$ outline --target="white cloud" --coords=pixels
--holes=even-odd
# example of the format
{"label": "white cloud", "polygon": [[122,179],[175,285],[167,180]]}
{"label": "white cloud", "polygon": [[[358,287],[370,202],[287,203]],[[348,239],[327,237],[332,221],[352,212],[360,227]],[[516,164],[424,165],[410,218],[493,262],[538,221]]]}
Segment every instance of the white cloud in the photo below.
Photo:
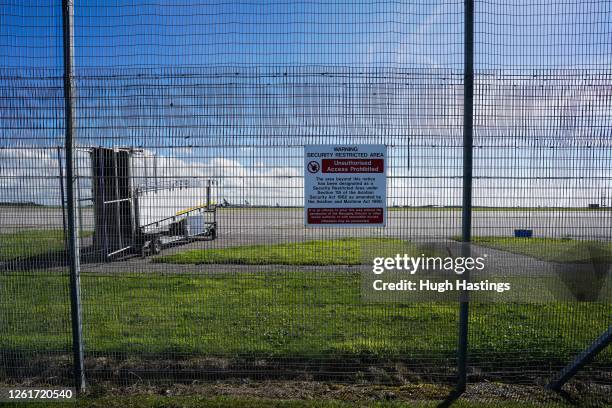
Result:
{"label": "white cloud", "polygon": [[[588,164],[587,158],[580,160],[570,154],[570,157],[550,157],[545,160],[548,167],[530,161],[506,160],[509,167],[513,163],[516,168],[507,173],[516,177],[503,176],[504,170],[493,168],[487,177],[487,166],[497,162],[497,167],[503,167],[504,160],[476,155],[475,161],[477,177],[474,181],[474,204],[492,206],[585,206],[592,202],[598,202],[603,194],[609,206],[612,195],[610,184],[610,171],[602,167],[609,163],[610,158],[600,158],[600,162],[591,162],[594,168],[567,167],[567,160],[573,159]],[[157,159],[159,182],[169,183],[184,180],[202,185],[209,179],[215,180],[217,201],[226,200],[233,204],[272,205],[290,205],[297,206],[302,204],[303,184],[301,163],[291,167],[267,166],[263,160],[255,166],[245,166],[238,160],[218,157],[206,162],[188,162],[182,159],[160,155]],[[1,169],[0,201],[31,201],[58,206],[60,196],[57,154],[54,149],[0,149]],[[461,195],[460,162],[449,171],[445,171],[440,162],[429,163],[425,160],[416,158],[412,168],[393,166],[388,169],[388,205],[460,205]],[[89,166],[88,156],[82,152],[78,155],[82,197],[90,197],[88,176]],[[410,154],[433,158],[438,148],[417,148]],[[540,154],[538,149],[519,149],[520,153]],[[153,183],[153,171],[149,168],[149,182]],[[556,174],[567,174],[566,178],[556,178]],[[531,168],[520,169],[521,163],[526,166],[532,164]],[[391,147],[389,153],[393,156],[396,151]],[[391,163],[398,163],[397,158],[392,157]],[[144,176],[142,171],[136,176]]]}
{"label": "white cloud", "polygon": [[[185,78],[174,99],[175,114],[161,120],[149,105],[168,101],[155,99],[156,79],[143,85],[148,91],[146,101],[135,97],[128,111],[117,108],[105,110],[106,119],[96,119],[99,108],[93,99],[79,110],[79,120],[78,138],[81,143],[92,145],[143,146],[147,153],[157,152],[158,176],[164,179],[218,180],[218,196],[236,204],[275,205],[302,205],[302,145],[316,143],[385,143],[390,146],[389,203],[400,205],[459,205],[461,190],[462,118],[462,78],[457,75],[444,75],[435,70],[408,71],[384,70],[369,72],[344,68],[323,75],[312,66],[299,75],[231,75],[232,87],[219,86],[229,80],[222,75],[211,79]],[[479,74],[475,80],[475,105],[474,196],[476,205],[580,206],[599,201],[601,194],[611,198],[612,158],[609,153],[612,146],[612,79],[609,75],[557,70],[538,75]],[[33,143],[30,148],[11,146],[0,148],[0,201],[36,201],[48,204],[59,204],[58,166],[55,149],[38,148]],[[83,176],[90,170],[85,153],[79,154]],[[24,132],[12,129],[11,141]],[[34,127],[24,117],[23,128]],[[113,89],[118,99],[122,88]],[[85,179],[82,188],[89,188]]]}

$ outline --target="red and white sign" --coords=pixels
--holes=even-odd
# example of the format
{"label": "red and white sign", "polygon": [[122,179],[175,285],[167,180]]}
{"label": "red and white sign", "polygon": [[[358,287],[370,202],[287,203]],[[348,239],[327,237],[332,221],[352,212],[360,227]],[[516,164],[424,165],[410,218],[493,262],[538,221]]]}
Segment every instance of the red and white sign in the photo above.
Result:
{"label": "red and white sign", "polygon": [[384,226],[386,218],[386,145],[371,144],[373,145],[305,145],[304,168],[305,192],[304,217],[306,226],[318,226],[323,227],[340,226],[345,227]]}

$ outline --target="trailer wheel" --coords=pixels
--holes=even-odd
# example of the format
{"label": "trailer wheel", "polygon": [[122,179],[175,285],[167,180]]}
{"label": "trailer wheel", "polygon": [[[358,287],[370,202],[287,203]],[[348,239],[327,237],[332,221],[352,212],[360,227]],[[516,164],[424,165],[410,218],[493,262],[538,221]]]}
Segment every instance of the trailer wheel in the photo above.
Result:
{"label": "trailer wheel", "polygon": [[154,256],[155,255],[159,254],[162,250],[162,244],[161,240],[159,236],[155,236],[151,242],[151,252]]}
{"label": "trailer wheel", "polygon": [[210,236],[211,240],[215,240],[217,236],[216,227],[211,229]]}
{"label": "trailer wheel", "polygon": [[150,241],[147,241],[142,245],[140,249],[141,255],[142,258],[146,258],[146,257],[148,254],[150,246]]}

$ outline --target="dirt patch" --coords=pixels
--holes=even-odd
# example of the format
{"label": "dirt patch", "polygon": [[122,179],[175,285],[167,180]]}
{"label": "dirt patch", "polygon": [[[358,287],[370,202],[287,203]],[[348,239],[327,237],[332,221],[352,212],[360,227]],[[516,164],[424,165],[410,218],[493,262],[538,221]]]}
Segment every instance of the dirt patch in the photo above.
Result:
{"label": "dirt patch", "polygon": [[[259,398],[285,400],[334,400],[364,404],[381,401],[423,402],[444,400],[453,389],[453,366],[416,368],[415,363],[373,360],[369,358],[345,360],[257,360],[214,358],[191,358],[167,360],[115,356],[90,358],[86,362],[89,386],[85,396],[95,398],[105,396],[135,396],[139,395],[220,397]],[[507,381],[482,380],[487,376],[472,366],[469,385],[462,399],[475,402],[494,403],[501,401],[516,401],[544,405],[565,402],[564,397],[544,389],[545,379],[540,377],[526,382],[526,377],[509,377]],[[21,375],[8,377],[15,371],[1,373],[5,384],[26,386],[67,385],[71,383],[71,359],[68,354],[35,359],[25,355],[15,363],[22,368]],[[582,406],[612,406],[612,382],[605,376],[601,378],[591,376],[570,381],[564,388],[570,399]],[[446,377],[438,375],[445,372]]]}
{"label": "dirt patch", "polygon": [[[105,382],[119,384],[171,382],[185,384],[195,381],[206,382],[242,380],[240,381],[329,381],[363,385],[382,384],[399,386],[412,383],[432,383],[452,385],[456,377],[455,358],[439,355],[428,360],[416,359],[387,360],[372,356],[364,356],[329,358],[259,358],[252,356],[230,358],[216,357],[174,356],[170,359],[157,355],[141,355],[114,353],[110,355],[89,356],[85,361],[86,375],[90,383]],[[70,354],[41,355],[37,354],[11,353],[10,359],[0,359],[2,377],[16,383],[28,382],[33,384],[54,382],[61,383],[71,382],[72,359]],[[528,385],[544,386],[563,365],[544,361],[539,364],[530,361],[529,367],[495,360],[478,361],[474,359],[470,362],[468,378],[471,383],[488,383],[495,382]],[[612,372],[609,365],[592,363],[578,374],[574,381],[583,384],[612,384]]]}
{"label": "dirt patch", "polygon": [[[100,383],[88,391],[87,396],[94,397],[111,395],[116,396],[156,395],[172,397],[177,396],[201,396],[206,398],[221,397],[254,398],[281,400],[334,400],[360,404],[384,401],[413,402],[441,401],[447,397],[452,390],[452,386],[436,384],[406,384],[399,386],[377,385],[361,385],[327,382],[301,381],[243,381],[220,382],[211,384],[194,382],[190,384],[151,385],[145,383],[135,384],[129,387],[117,387],[110,384]],[[537,386],[513,385],[501,383],[476,383],[469,385],[461,399],[466,401],[492,403],[505,401],[512,402],[521,402],[537,405],[547,405],[568,402],[560,395]],[[576,403],[582,406],[609,406],[612,402],[612,386],[590,385],[588,391],[574,387],[568,388],[570,398]]]}

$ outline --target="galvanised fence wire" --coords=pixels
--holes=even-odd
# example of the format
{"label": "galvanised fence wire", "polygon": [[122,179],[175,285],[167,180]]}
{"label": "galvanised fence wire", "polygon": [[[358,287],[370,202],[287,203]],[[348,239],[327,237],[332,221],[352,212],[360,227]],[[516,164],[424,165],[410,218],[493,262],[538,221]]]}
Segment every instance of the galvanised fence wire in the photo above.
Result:
{"label": "galvanised fence wire", "polygon": [[[359,1],[187,2],[100,3],[85,1],[74,4],[74,126],[85,374],[89,384],[111,382],[123,385],[241,378],[323,380],[363,383],[455,382],[459,302],[429,300],[373,303],[362,300],[360,275],[372,270],[372,258],[407,253],[417,256],[434,245],[454,252],[462,233],[464,65],[464,1],[387,2]],[[593,246],[604,252],[602,263],[608,262],[612,227],[610,4],[604,1],[548,3],[476,1],[474,7],[473,250],[488,252],[495,270],[528,278],[566,264],[588,264]],[[0,382],[72,385],[72,341],[66,220],[62,3],[3,2],[0,17],[0,79],[0,202]],[[501,381],[517,384],[544,384],[612,324],[610,304],[591,297],[584,302],[526,302],[471,302],[469,318],[469,381]],[[304,228],[304,146],[313,144],[385,144],[388,152],[387,221],[385,228]],[[577,376],[580,382],[611,384],[612,355],[608,349]],[[514,238],[515,230],[532,231],[529,241]],[[203,223],[187,227],[185,217],[197,214]]]}
{"label": "galvanised fence wire", "polygon": [[[597,242],[609,243],[611,221],[609,192],[611,160],[610,137],[611,70],[608,40],[610,12],[609,5],[599,2],[557,2],[530,4],[519,2],[486,1],[475,3],[474,63],[475,67],[474,116],[474,205],[521,207],[521,211],[475,212],[473,233],[476,242],[498,235],[498,226],[532,229],[541,242],[531,244],[531,255],[549,261],[557,267],[562,262],[576,262],[565,255],[581,245]],[[581,339],[582,322],[589,321],[600,334],[610,326],[611,311],[608,303],[594,308],[591,302],[570,304],[496,305],[497,311],[472,308],[470,318],[487,329],[470,331],[471,357],[474,361],[483,361],[482,370],[499,370],[495,351],[488,347],[476,347],[492,335],[505,338],[504,343],[513,349],[512,356],[503,369],[517,373],[513,381],[526,382],[545,377],[555,363],[550,350],[556,350],[563,354],[576,354],[594,340]],[[496,261],[508,270],[519,270],[525,274],[534,274],[547,267],[527,259],[504,254]],[[610,381],[608,367],[601,376],[588,367],[579,374],[593,383]],[[538,339],[531,344],[525,322],[526,316],[536,316]],[[607,368],[610,359],[603,353],[595,360]],[[504,249],[521,255],[522,249],[515,243]],[[603,285],[585,272],[583,281],[592,280],[594,288]],[[514,343],[512,332],[525,333],[519,343]],[[572,212],[567,209],[585,209],[591,207],[589,211]],[[567,283],[576,289],[581,284]],[[555,335],[541,336],[544,331]],[[589,258],[586,250],[581,257]]]}

